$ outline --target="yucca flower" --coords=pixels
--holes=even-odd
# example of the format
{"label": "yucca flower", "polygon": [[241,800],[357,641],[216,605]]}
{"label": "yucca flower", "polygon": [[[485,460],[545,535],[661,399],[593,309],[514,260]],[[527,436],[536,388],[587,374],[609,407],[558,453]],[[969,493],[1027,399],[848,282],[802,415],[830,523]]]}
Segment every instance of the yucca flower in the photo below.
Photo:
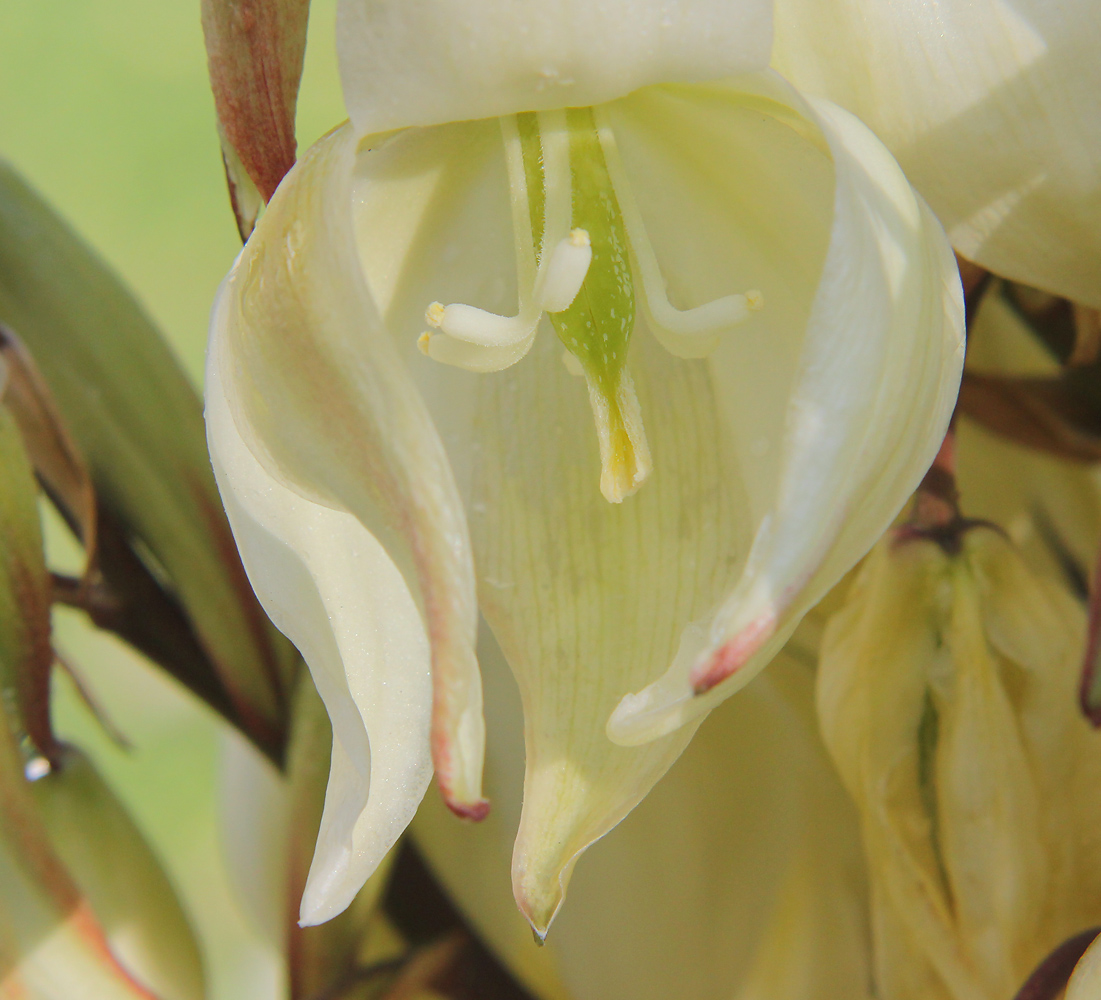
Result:
{"label": "yucca flower", "polygon": [[1084,610],[1059,580],[1032,571],[998,527],[982,522],[951,521],[927,527],[908,523],[893,531],[874,549],[823,637],[817,697],[823,734],[847,787],[860,808],[871,888],[876,980],[884,994],[901,999],[1012,996],[1036,965],[1065,940],[1099,922],[1096,782],[1100,779],[1099,736],[1077,710],[1075,696],[1084,630]]}
{"label": "yucca flower", "polygon": [[301,919],[321,922],[345,906],[412,817],[434,770],[445,801],[462,816],[484,816],[481,779],[484,733],[475,639],[481,612],[520,683],[525,723],[526,787],[513,864],[514,895],[538,935],[546,934],[579,853],[627,815],[679,755],[704,715],[763,669],[805,613],[876,541],[922,476],[946,428],[962,365],[962,307],[954,262],[941,228],[878,140],[852,116],[826,101],[807,100],[768,68],[771,11],[767,3],[546,4],[344,1],[338,41],[350,122],[319,141],[284,180],[223,287],[214,311],[207,371],[207,431],[219,484],[249,576],[271,617],[303,652],[333,721],[334,747],[326,807]]}

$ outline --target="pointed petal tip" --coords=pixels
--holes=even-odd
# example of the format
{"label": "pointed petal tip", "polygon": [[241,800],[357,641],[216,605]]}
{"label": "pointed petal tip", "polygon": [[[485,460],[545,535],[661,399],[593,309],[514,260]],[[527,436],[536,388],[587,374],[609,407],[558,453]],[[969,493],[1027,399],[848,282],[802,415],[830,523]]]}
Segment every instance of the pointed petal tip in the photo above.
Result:
{"label": "pointed petal tip", "polygon": [[563,864],[560,855],[553,859],[542,857],[524,847],[524,831],[522,822],[514,848],[512,867],[512,883],[514,900],[520,912],[527,921],[538,944],[544,944],[550,929],[562,906],[574,865],[582,852],[577,852]]}
{"label": "pointed petal tip", "polygon": [[330,901],[316,898],[317,894],[312,894],[308,891],[304,893],[300,906],[298,924],[300,928],[315,926],[322,924],[336,916],[343,911],[343,907],[339,908],[333,906]]}
{"label": "pointed petal tip", "polygon": [[709,652],[693,669],[689,679],[695,696],[703,695],[730,677],[745,665],[753,656],[774,634],[778,623],[778,618],[774,609],[768,608],[716,650]]}
{"label": "pointed petal tip", "polygon": [[553,880],[554,889],[548,894],[538,891],[538,887],[526,884],[531,881],[520,874],[514,877],[514,898],[520,911],[530,925],[536,946],[542,947],[545,943],[551,926],[562,904],[564,894],[559,879]]}

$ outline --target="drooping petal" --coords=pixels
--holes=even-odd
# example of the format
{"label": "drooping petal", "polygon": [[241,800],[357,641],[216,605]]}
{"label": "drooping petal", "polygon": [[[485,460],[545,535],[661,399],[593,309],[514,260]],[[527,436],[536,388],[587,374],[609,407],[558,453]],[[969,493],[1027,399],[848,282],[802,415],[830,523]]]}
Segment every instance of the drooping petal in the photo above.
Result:
{"label": "drooping petal", "polygon": [[498,807],[484,825],[463,828],[447,821],[446,813],[430,798],[411,827],[418,844],[465,915],[534,995],[550,1000],[655,1000],[688,995],[699,1000],[863,1000],[870,950],[856,818],[814,732],[811,670],[783,656],[768,673],[708,719],[680,760],[637,810],[581,859],[571,884],[570,898],[543,949],[534,948],[521,918],[501,901],[508,889],[503,873],[521,797],[519,701],[502,656],[487,641],[479,648],[486,678],[488,726],[487,788]]}
{"label": "drooping petal", "polygon": [[545,0],[539,3],[504,0],[342,0],[338,9],[337,42],[346,107],[360,135],[410,125],[427,125],[505,115],[520,112],[592,105],[614,99],[652,83],[717,79],[766,67],[771,43],[771,5],[763,0],[684,0],[672,5],[623,0],[595,3],[584,0]]}
{"label": "drooping petal", "polygon": [[[917,484],[938,449],[955,399],[963,358],[963,309],[956,267],[940,226],[913,191],[888,153],[867,129],[841,109],[818,100],[809,108],[788,90],[787,104],[827,146],[833,161],[832,223],[823,265],[802,337],[769,340],[789,353],[787,372],[779,358],[761,364],[752,340],[731,338],[712,359],[717,392],[741,446],[740,458],[753,509],[754,538],[742,575],[708,625],[657,682],[623,699],[609,721],[608,733],[618,744],[633,745],[661,736],[701,715],[749,681],[779,649],[801,617],[874,543]],[[764,401],[759,413],[738,404],[741,399]],[[774,84],[768,97],[776,102],[783,91]],[[782,406],[780,418],[764,408]]]}
{"label": "drooping petal", "polygon": [[303,653],[334,725],[327,801],[301,909],[302,923],[313,924],[335,915],[348,904],[411,819],[431,778],[429,739],[431,695],[427,640],[408,587],[378,541],[350,514],[308,501],[268,475],[235,432],[218,373],[207,372],[207,401],[212,457],[227,509],[249,576],[269,615]]}
{"label": "drooping petal", "polygon": [[644,748],[615,747],[605,736],[606,719],[623,693],[664,667],[675,655],[682,635],[721,595],[746,544],[741,495],[705,362],[673,359],[640,326],[630,360],[641,409],[651,415],[649,441],[655,472],[645,488],[619,505],[609,504],[598,489],[599,457],[583,380],[571,375],[560,359],[561,347],[552,336],[538,336],[529,358],[481,386],[475,421],[480,449],[473,473],[471,517],[482,608],[516,675],[524,702],[526,761],[524,807],[513,860],[514,894],[539,934],[545,933],[562,900],[573,866],[582,851],[618,823],[643,797],[682,751],[694,729],[692,725]]}
{"label": "drooping petal", "polygon": [[329,797],[302,915],[309,923],[340,911],[412,815],[426,782],[427,677],[431,651],[433,757],[440,785],[452,808],[469,815],[485,813],[480,791],[483,736],[480,687],[473,647],[476,613],[465,519],[439,439],[365,288],[352,233],[351,184],[356,142],[347,127],[316,145],[281,187],[221,292],[214,316],[208,364],[208,434],[219,482],[251,580],[274,621],[300,646],[334,723],[334,747]]}
{"label": "drooping petal", "polygon": [[415,351],[424,308],[435,299],[464,301],[506,315],[516,311],[515,269],[505,161],[496,122],[407,131],[363,158],[356,199],[358,236],[369,286],[430,407],[468,501],[482,607],[522,683],[528,738],[525,813],[516,850],[516,890],[522,907],[540,932],[546,932],[578,853],[630,811],[680,753],[688,732],[640,752],[614,747],[604,735],[605,719],[624,690],[659,671],[674,655],[681,631],[718,599],[745,544],[740,499],[705,362],[671,359],[640,325],[629,361],[642,408],[659,424],[649,440],[655,462],[665,465],[643,489],[620,505],[609,504],[599,492],[600,460],[585,381],[571,374],[561,360],[562,346],[545,321],[527,357],[500,373],[481,376],[439,364]]}
{"label": "drooping petal", "polygon": [[936,4],[884,3],[877,0],[777,0],[773,65],[803,90],[828,97],[856,114],[885,142],[945,226],[956,249],[994,272],[1094,305],[1101,305],[1101,65],[1095,55],[1101,28],[1101,9],[1091,0],[942,0]]}

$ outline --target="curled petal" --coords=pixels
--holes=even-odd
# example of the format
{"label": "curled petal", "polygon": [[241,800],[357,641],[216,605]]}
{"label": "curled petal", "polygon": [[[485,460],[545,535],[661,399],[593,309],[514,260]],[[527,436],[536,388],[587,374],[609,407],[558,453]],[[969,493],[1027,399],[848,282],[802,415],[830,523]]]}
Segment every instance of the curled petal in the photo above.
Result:
{"label": "curled petal", "polygon": [[526,111],[585,106],[612,100],[651,83],[719,79],[766,66],[771,43],[771,5],[761,0],[688,0],[674,4],[639,3],[633,0],[592,3],[587,0],[548,0],[538,3],[517,3],[512,0],[342,0],[338,9],[338,47],[342,84],[350,117],[360,135],[405,126],[471,120]]}
{"label": "curled petal", "polygon": [[427,782],[428,667],[431,658],[432,754],[441,788],[453,809],[465,815],[485,814],[480,790],[483,741],[480,684],[473,647],[476,616],[472,571],[463,513],[440,441],[366,292],[351,230],[350,189],[356,142],[347,128],[333,133],[310,151],[277,194],[221,291],[214,316],[208,362],[208,436],[219,483],[251,581],[270,615],[302,650],[334,724],[334,750],[325,814],[304,901],[303,920],[311,923],[340,912],[408,821]]}
{"label": "curled petal", "polygon": [[[706,628],[685,643],[667,673],[642,691],[626,696],[609,719],[608,735],[623,746],[645,743],[697,718],[749,681],[779,649],[804,613],[872,546],[916,486],[939,447],[956,396],[963,357],[963,308],[956,266],[941,229],[877,139],[849,114],[826,102],[816,101],[805,112],[827,143],[833,162],[835,185],[829,242],[788,393],[778,462],[749,489],[759,519],[742,575]],[[714,357],[716,383],[735,396],[744,377],[735,353]],[[777,301],[765,288],[766,302]]]}
{"label": "curled petal", "polygon": [[333,745],[326,805],[302,905],[302,923],[318,923],[343,910],[413,816],[432,774],[428,746],[431,696],[426,638],[407,586],[377,540],[351,515],[305,500],[267,474],[238,435],[217,373],[207,374],[207,410],[213,460],[226,507],[251,580],[272,620],[295,643],[308,663],[333,725]]}

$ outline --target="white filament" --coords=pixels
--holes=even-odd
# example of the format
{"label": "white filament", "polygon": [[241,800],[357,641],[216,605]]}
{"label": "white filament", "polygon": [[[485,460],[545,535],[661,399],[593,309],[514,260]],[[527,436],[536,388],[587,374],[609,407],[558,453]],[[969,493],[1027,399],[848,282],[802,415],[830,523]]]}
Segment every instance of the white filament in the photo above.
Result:
{"label": "white filament", "polygon": [[570,307],[582,286],[592,260],[591,242],[588,233],[582,229],[574,229],[567,238],[558,242],[542,272],[542,285],[538,293],[539,304],[543,311],[550,313],[562,311]]}
{"label": "white filament", "polygon": [[[614,191],[619,204],[635,265],[635,276],[640,279],[643,304],[656,332],[663,332],[692,341],[712,338],[749,318],[750,313],[764,307],[764,296],[759,290],[727,295],[686,310],[677,309],[669,301],[665,291],[665,283],[631,187],[625,173],[611,127],[598,119],[597,130]],[[688,353],[695,353],[695,345],[688,345]],[[666,338],[661,338],[667,347],[672,347]],[[594,107],[594,117],[601,113]]]}
{"label": "white filament", "polygon": [[469,344],[490,347],[508,346],[518,343],[533,333],[540,315],[539,310],[530,308],[513,317],[502,316],[476,307],[460,303],[443,306],[439,303],[433,303],[426,312],[426,320],[430,326],[451,337]]}
{"label": "white filament", "polygon": [[583,229],[569,229],[572,212],[572,183],[569,156],[569,133],[564,110],[538,114],[545,190],[545,217],[539,257],[535,261],[523,151],[515,116],[501,119],[509,177],[517,262],[518,310],[516,316],[503,316],[465,303],[431,303],[424,316],[430,328],[417,341],[422,352],[436,360],[475,371],[496,371],[518,361],[528,350],[543,312],[558,312],[569,307],[582,286],[592,259],[590,235]]}

